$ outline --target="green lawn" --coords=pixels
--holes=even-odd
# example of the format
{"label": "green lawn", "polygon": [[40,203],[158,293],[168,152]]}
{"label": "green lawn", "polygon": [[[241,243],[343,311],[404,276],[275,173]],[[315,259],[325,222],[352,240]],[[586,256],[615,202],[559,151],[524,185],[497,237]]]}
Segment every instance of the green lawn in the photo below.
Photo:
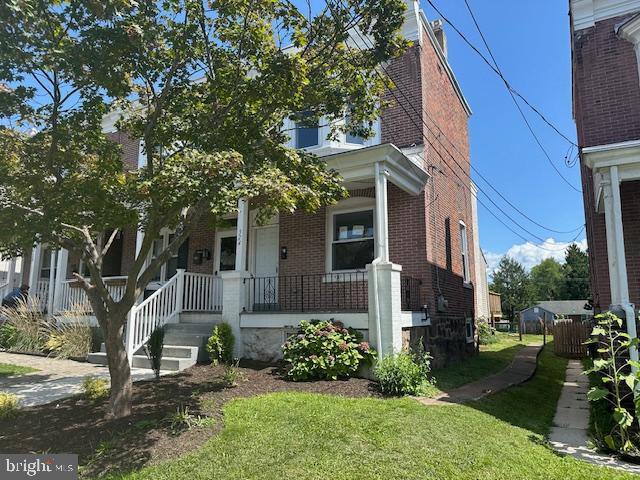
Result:
{"label": "green lawn", "polygon": [[123,476],[126,480],[143,479],[345,479],[509,479],[557,479],[568,480],[603,479],[631,479],[636,477],[582,463],[570,458],[558,456],[543,444],[543,435],[548,431],[562,385],[566,361],[554,356],[548,347],[540,358],[540,365],[534,378],[522,386],[515,387],[469,405],[424,406],[409,398],[391,400],[369,399],[351,399],[302,393],[281,393],[233,401],[225,406],[225,430],[190,455]]}
{"label": "green lawn", "polygon": [[0,363],[0,377],[5,377],[15,375],[19,375],[27,373],[37,372],[38,370],[30,367],[15,365],[14,364]]}
{"label": "green lawn", "polygon": [[526,345],[535,342],[542,342],[542,335],[524,335],[521,343],[517,334],[497,333],[498,342],[488,345],[480,345],[480,354],[463,361],[458,362],[441,369],[433,371],[433,375],[436,380],[435,388],[429,391],[430,396],[434,396],[442,391],[446,391],[474,381],[501,371],[509,365],[518,351]]}

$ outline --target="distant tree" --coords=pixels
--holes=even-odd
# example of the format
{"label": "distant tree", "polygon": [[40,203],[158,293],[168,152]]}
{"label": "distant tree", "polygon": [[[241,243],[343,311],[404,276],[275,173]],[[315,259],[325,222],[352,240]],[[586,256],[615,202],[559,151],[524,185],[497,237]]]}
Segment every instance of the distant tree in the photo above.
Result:
{"label": "distant tree", "polygon": [[502,310],[506,317],[510,320],[514,319],[517,312],[527,307],[531,300],[530,279],[528,274],[522,265],[517,261],[505,255],[500,261],[496,271],[493,276],[491,290],[501,294],[502,306]]}
{"label": "distant tree", "polygon": [[563,267],[564,278],[563,299],[573,300],[590,299],[590,275],[588,253],[582,250],[575,243],[568,246],[565,256],[565,263]]}
{"label": "distant tree", "polygon": [[552,258],[547,258],[542,261],[531,269],[530,274],[530,282],[532,299],[536,301],[551,300],[561,300],[563,296],[563,289],[565,284],[564,277],[564,269],[562,264]]}

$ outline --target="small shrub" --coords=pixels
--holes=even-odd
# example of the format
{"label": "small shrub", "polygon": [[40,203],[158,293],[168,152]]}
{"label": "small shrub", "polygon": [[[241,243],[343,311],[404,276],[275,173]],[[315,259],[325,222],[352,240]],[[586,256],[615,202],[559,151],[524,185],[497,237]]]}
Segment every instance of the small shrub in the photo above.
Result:
{"label": "small shrub", "polygon": [[43,326],[47,339],[45,343],[45,348],[57,357],[62,359],[71,358],[86,358],[91,351],[92,343],[92,332],[90,327],[78,310],[72,309],[60,313],[57,323],[45,323]]}
{"label": "small shrub", "polygon": [[19,400],[17,396],[11,393],[0,392],[0,420],[11,418],[15,417],[19,409]]}
{"label": "small shrub", "polygon": [[27,299],[18,301],[15,308],[5,307],[0,307],[0,317],[5,318],[5,324],[11,325],[14,330],[13,344],[10,350],[18,352],[43,352],[45,349],[45,344],[48,337],[45,330],[46,320],[40,309],[39,301],[29,296]]}
{"label": "small shrub", "polygon": [[217,325],[213,328],[212,334],[209,338],[207,344],[207,350],[214,366],[221,362],[229,365],[233,360],[235,338],[230,325],[224,322]]}
{"label": "small shrub", "polygon": [[[598,345],[597,352],[603,357],[594,359],[592,367],[585,371],[585,375],[595,375],[597,381],[595,386],[591,387],[587,395],[589,400],[598,404],[596,412],[600,415],[610,415],[609,419],[596,419],[596,426],[610,425],[610,431],[597,428],[596,432],[599,436],[595,443],[606,445],[610,451],[637,456],[640,452],[634,444],[630,429],[637,420],[637,411],[640,402],[635,404],[636,411],[629,411],[626,407],[627,399],[631,399],[638,385],[638,375],[633,371],[633,367],[640,367],[639,363],[626,359],[629,348],[638,346],[638,338],[631,339],[629,335],[621,330],[623,323],[621,319],[611,312],[595,316],[597,323],[592,332],[592,339],[584,343]],[[608,409],[604,408],[603,401],[608,402]]]}
{"label": "small shrub", "polygon": [[215,424],[215,418],[191,414],[188,406],[181,405],[177,408],[176,413],[171,415],[166,419],[169,424],[169,430],[172,435],[177,435],[182,432],[197,427],[206,427]]}
{"label": "small shrub", "polygon": [[104,398],[108,397],[109,393],[109,381],[102,378],[98,378],[90,376],[86,376],[83,381],[82,388],[85,398],[91,402],[96,402]]}
{"label": "small shrub", "polygon": [[495,328],[491,327],[488,323],[484,321],[480,321],[477,325],[478,329],[479,345],[487,345],[495,343],[498,341]]}
{"label": "small shrub", "polygon": [[11,350],[15,345],[17,341],[17,337],[18,333],[16,327],[12,324],[8,322],[4,322],[0,328],[0,347],[7,350]]}
{"label": "small shrub", "polygon": [[243,376],[242,372],[238,368],[239,364],[239,360],[237,359],[231,364],[226,364],[223,375],[223,381],[226,387],[231,388],[237,386],[238,382]]}
{"label": "small shrub", "polygon": [[422,352],[415,354],[409,351],[404,351],[394,355],[390,355],[377,362],[374,373],[378,379],[380,390],[385,394],[398,396],[403,395],[421,395],[433,385],[433,381],[429,379],[430,370],[430,361],[432,357],[427,353]]}
{"label": "small shrub", "polygon": [[165,332],[165,327],[157,327],[151,334],[144,348],[145,352],[151,363],[151,366],[155,374],[156,380],[159,380],[163,351]]}
{"label": "small shrub", "polygon": [[361,342],[361,337],[352,329],[346,329],[341,322],[323,321],[301,321],[299,333],[290,337],[283,346],[283,352],[284,360],[290,364],[287,373],[288,377],[295,381],[347,378],[355,374],[363,363],[370,363],[376,355],[367,342]]}

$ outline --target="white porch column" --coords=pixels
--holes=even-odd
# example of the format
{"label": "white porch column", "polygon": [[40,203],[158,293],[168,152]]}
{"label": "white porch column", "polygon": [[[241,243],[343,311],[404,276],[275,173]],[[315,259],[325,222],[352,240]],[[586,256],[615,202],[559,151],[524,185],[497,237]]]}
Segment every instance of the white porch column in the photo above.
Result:
{"label": "white porch column", "polygon": [[[633,339],[637,337],[635,310],[634,305],[630,303],[626,259],[620,190],[620,178],[617,166],[610,166],[609,171],[609,184],[603,184],[604,195],[606,230],[611,296],[612,304],[620,306],[625,312],[627,332]],[[630,348],[630,356],[632,360],[638,361],[638,348]]]}
{"label": "white porch column", "polygon": [[67,276],[68,256],[68,250],[64,249],[60,249],[58,253],[55,277],[55,285],[53,305],[53,312],[57,312],[61,310],[62,304],[63,287]]}
{"label": "white porch column", "polygon": [[375,244],[375,256],[381,262],[389,262],[388,232],[388,212],[387,189],[387,174],[381,163],[376,163],[375,168],[375,205],[376,219]]}
{"label": "white porch column", "polygon": [[9,289],[12,289],[16,287],[15,283],[16,275],[16,257],[12,257],[10,260],[7,275],[7,284],[9,285]]}
{"label": "white porch column", "polygon": [[402,341],[401,284],[400,279],[402,266],[391,263],[374,263],[367,265],[368,277],[369,334],[370,344],[377,350],[379,358],[397,353],[402,350]]}
{"label": "white porch column", "polygon": [[248,242],[249,228],[249,207],[247,198],[243,198],[238,201],[237,233],[236,255],[235,262],[235,271],[246,271],[247,269]]}
{"label": "white porch column", "polygon": [[38,278],[39,280],[40,268],[40,260],[42,249],[41,244],[37,244],[32,250],[31,261],[29,276],[29,285],[31,289],[31,293],[32,295],[36,293]]}
{"label": "white porch column", "polygon": [[247,271],[227,271],[220,274],[223,282],[222,297],[222,320],[231,326],[235,339],[234,356],[241,359],[243,355],[243,345],[240,325],[241,313],[245,311],[248,303],[248,289],[249,285],[248,280],[251,277]]}
{"label": "white porch column", "polygon": [[49,316],[53,314],[53,309],[54,297],[56,278],[56,250],[51,249],[50,258],[49,281],[47,301],[47,313]]}

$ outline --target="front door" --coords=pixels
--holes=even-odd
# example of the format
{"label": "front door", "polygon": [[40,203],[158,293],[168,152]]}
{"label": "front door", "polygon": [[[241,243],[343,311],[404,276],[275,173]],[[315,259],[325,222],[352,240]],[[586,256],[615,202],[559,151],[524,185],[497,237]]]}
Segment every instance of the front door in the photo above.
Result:
{"label": "front door", "polygon": [[216,276],[219,272],[235,270],[236,254],[237,236],[235,231],[229,231],[225,232],[223,231],[217,236],[215,262],[215,272]]}
{"label": "front door", "polygon": [[278,281],[279,251],[279,233],[278,224],[261,227],[256,227],[255,230],[253,253],[253,268],[256,279],[253,295],[254,308],[267,310],[276,308],[278,301]]}

